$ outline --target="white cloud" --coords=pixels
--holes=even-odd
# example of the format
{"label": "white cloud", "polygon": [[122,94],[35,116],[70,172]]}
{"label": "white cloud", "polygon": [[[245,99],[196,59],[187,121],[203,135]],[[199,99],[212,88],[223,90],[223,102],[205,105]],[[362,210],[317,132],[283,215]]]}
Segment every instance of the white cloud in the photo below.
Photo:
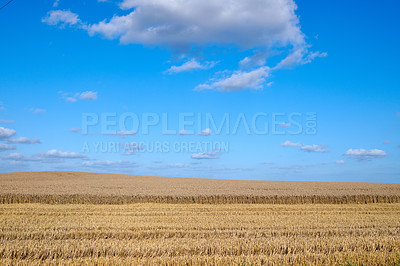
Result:
{"label": "white cloud", "polygon": [[0,144],[0,152],[8,150],[15,150],[16,148],[15,146],[11,146],[7,144],[1,143]]}
{"label": "white cloud", "polygon": [[326,149],[326,145],[322,144],[318,145],[314,144],[312,145],[301,145],[301,147],[300,149],[307,152],[316,152],[323,153],[330,152],[330,150]]}
{"label": "white cloud", "polygon": [[97,100],[98,95],[97,92],[89,91],[84,91],[86,92],[82,92],[79,96],[80,99],[83,100]]}
{"label": "white cloud", "polygon": [[260,67],[265,65],[266,63],[267,54],[265,53],[255,53],[254,55],[249,57],[245,57],[244,59],[239,62],[239,66],[242,68]]}
{"label": "white cloud", "polygon": [[191,156],[192,159],[215,159],[219,158],[219,154],[214,152],[204,152],[200,153],[193,153]]}
{"label": "white cloud", "polygon": [[60,95],[61,94],[63,99],[68,102],[76,102],[79,100],[97,100],[98,98],[98,93],[93,91],[87,91],[80,93],[76,93],[72,95],[71,94],[71,93],[59,91]]}
{"label": "white cloud", "polygon": [[38,108],[30,108],[29,111],[34,114],[42,114],[46,112],[46,110]]}
{"label": "white cloud", "polygon": [[261,90],[265,85],[266,79],[269,75],[269,67],[261,67],[259,68],[248,72],[240,71],[235,71],[232,75],[223,78],[216,81],[213,81],[207,84],[201,84],[196,87],[195,90],[217,90],[225,92],[236,91],[246,89]]}
{"label": "white cloud", "polygon": [[346,162],[343,160],[338,160],[334,162],[337,164],[343,164]]}
{"label": "white cloud", "polygon": [[7,143],[20,144],[32,144],[41,143],[40,139],[38,138],[36,138],[30,139],[26,137],[20,137],[16,139],[9,139],[8,138]]}
{"label": "white cloud", "polygon": [[172,164],[169,164],[168,167],[171,168],[186,168],[190,166],[190,165],[182,163],[176,163]]}
{"label": "white cloud", "polygon": [[202,64],[195,60],[196,59],[191,59],[191,60],[186,62],[183,64],[179,66],[171,66],[166,72],[166,73],[171,74],[190,71],[195,70],[206,70],[211,68],[215,66],[216,62],[205,62]]}
{"label": "white cloud", "polygon": [[324,52],[309,52],[307,46],[305,45],[294,49],[292,52],[275,66],[274,69],[290,68],[297,65],[302,65],[310,63],[316,58],[321,57],[326,57],[328,53]]}
{"label": "white cloud", "polygon": [[17,132],[13,129],[6,128],[2,127],[0,127],[0,140],[2,139],[6,139],[11,137],[15,135],[16,133]]}
{"label": "white cloud", "polygon": [[21,161],[40,161],[40,159],[39,157],[31,156],[26,156],[20,153],[12,153],[2,157],[3,160]]}
{"label": "white cloud", "polygon": [[365,160],[369,160],[377,158],[382,158],[387,156],[387,155],[383,150],[375,149],[365,150],[367,149],[350,149],[346,151],[345,154],[346,155],[353,159],[356,159],[361,161]]}
{"label": "white cloud", "polygon": [[383,141],[383,144],[390,144],[392,142],[388,141]]}
{"label": "white cloud", "polygon": [[266,161],[264,162],[263,163],[263,164],[272,165],[274,163],[270,161]]}
{"label": "white cloud", "polygon": [[138,132],[134,131],[115,131],[117,132],[106,133],[106,135],[111,135],[125,137],[130,135],[134,135]]}
{"label": "white cloud", "polygon": [[46,17],[42,18],[42,22],[53,26],[59,25],[63,27],[67,25],[71,26],[75,25],[79,25],[82,23],[78,15],[68,10],[52,10],[47,13]]}
{"label": "white cloud", "polygon": [[60,0],[55,0],[53,4],[53,7],[58,7]]}
{"label": "white cloud", "polygon": [[209,136],[213,133],[212,132],[210,128],[208,128],[203,130],[197,135],[204,136]]}
{"label": "white cloud", "polygon": [[[305,36],[301,31],[298,17],[296,13],[297,6],[293,0],[222,0],[218,1],[210,0],[123,0],[118,7],[124,10],[129,10],[127,15],[115,15],[111,18],[92,24],[82,22],[77,14],[67,10],[52,10],[41,20],[45,23],[56,26],[73,26],[87,31],[90,36],[99,35],[108,39],[117,39],[124,44],[133,43],[137,44],[163,46],[173,49],[188,52],[190,48],[201,49],[208,45],[222,46],[226,47],[232,45],[246,50],[255,49],[262,52],[257,52],[252,56],[244,58],[238,65],[242,68],[259,68],[248,71],[236,71],[231,76],[217,81],[211,80],[207,83],[196,86],[196,90],[214,89],[224,91],[233,91],[247,89],[260,89],[271,83],[265,83],[270,71],[265,65],[267,57],[277,55],[269,51],[276,50],[289,54],[272,69],[277,69],[306,64],[318,57],[326,57],[326,53],[309,50],[310,46],[305,42]],[[175,73],[189,70],[210,68],[213,62],[209,65],[191,60],[180,66],[173,66],[166,72]]]}
{"label": "white cloud", "polygon": [[1,123],[5,123],[8,124],[13,123],[16,121],[12,120],[0,120]]}
{"label": "white cloud", "polygon": [[285,147],[300,147],[301,145],[301,143],[294,143],[288,140],[286,141],[281,144],[280,145],[280,146]]}
{"label": "white cloud", "polygon": [[210,0],[189,0],[185,1],[167,0],[125,0],[119,5],[123,9],[132,9],[130,14],[122,16],[115,16],[111,19],[102,21],[87,28],[91,35],[98,34],[110,39],[119,38],[122,43],[131,43],[165,45],[175,47],[189,46],[193,44],[200,45],[211,43],[224,44],[235,44],[246,48],[253,47],[266,46],[274,44],[282,46],[304,43],[304,36],[300,30],[298,18],[295,13],[297,6],[292,0],[266,0],[262,1],[256,0],[241,1],[237,0],[214,1]]}
{"label": "white cloud", "polygon": [[103,168],[108,169],[112,168],[114,169],[127,168],[131,168],[136,166],[136,163],[131,161],[117,161],[103,160],[105,161],[99,160],[95,160],[97,161],[86,161],[82,162],[82,166],[94,168]]}
{"label": "white cloud", "polygon": [[86,158],[86,155],[78,153],[72,152],[67,152],[59,151],[55,149],[45,152],[39,153],[36,155],[41,158],[49,158],[68,159],[82,159]]}

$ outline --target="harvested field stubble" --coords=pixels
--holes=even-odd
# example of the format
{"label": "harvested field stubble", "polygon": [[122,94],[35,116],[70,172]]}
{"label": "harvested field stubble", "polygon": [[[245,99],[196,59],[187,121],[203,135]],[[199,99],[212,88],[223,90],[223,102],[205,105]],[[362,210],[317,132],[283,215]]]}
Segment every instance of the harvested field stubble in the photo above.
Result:
{"label": "harvested field stubble", "polygon": [[0,263],[42,263],[151,264],[155,263],[167,265],[182,264],[251,264],[310,264],[317,265],[344,264],[348,261],[362,265],[395,265],[396,257],[400,252],[400,204],[333,205],[329,204],[278,205],[258,204],[235,204],[225,205],[140,203],[121,205],[80,205],[14,204],[0,205]]}
{"label": "harvested field stubble", "polygon": [[243,181],[151,177],[65,172],[0,174],[0,264],[33,265],[37,264],[66,265],[96,264],[101,265],[126,264],[139,265],[346,265],[400,265],[400,184]]}

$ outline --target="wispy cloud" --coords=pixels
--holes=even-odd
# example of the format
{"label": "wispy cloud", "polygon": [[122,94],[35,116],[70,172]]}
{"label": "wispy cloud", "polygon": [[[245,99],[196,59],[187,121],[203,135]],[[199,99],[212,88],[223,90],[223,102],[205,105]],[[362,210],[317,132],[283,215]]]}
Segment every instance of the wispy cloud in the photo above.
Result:
{"label": "wispy cloud", "polygon": [[318,145],[314,144],[312,145],[303,145],[299,148],[302,150],[308,152],[314,152],[323,153],[330,152],[330,150],[326,149],[326,145],[322,144]]}
{"label": "wispy cloud", "polygon": [[30,108],[29,111],[34,114],[42,114],[46,112],[46,110],[38,108]]}
{"label": "wispy cloud", "polygon": [[41,143],[40,139],[38,138],[32,138],[32,139],[25,137],[20,137],[16,139],[9,139],[8,138],[7,143],[16,144],[34,144]]}
{"label": "wispy cloud", "polygon": [[211,152],[204,152],[200,153],[193,153],[191,156],[192,159],[218,159],[220,155],[219,153]]}
{"label": "wispy cloud", "polygon": [[192,59],[179,66],[172,66],[164,73],[173,74],[196,70],[205,70],[213,68],[216,64],[218,62],[211,61],[213,62],[205,62],[201,63],[194,59]]}
{"label": "wispy cloud", "polygon": [[59,91],[59,92],[64,100],[68,102],[76,102],[79,100],[89,100],[94,101],[98,99],[98,93],[93,91],[88,91],[77,93],[71,94],[71,93]]}
{"label": "wispy cloud", "polygon": [[0,143],[0,152],[10,150],[15,150],[16,148],[15,146],[7,145],[9,144]]}
{"label": "wispy cloud", "polygon": [[136,163],[131,161],[119,161],[101,160],[97,160],[93,161],[86,161],[82,162],[82,166],[87,167],[93,168],[110,169],[129,169],[135,167],[136,167]]}
{"label": "wispy cloud", "polygon": [[199,91],[204,90],[218,90],[224,92],[237,91],[246,89],[259,90],[263,88],[266,83],[266,79],[269,75],[269,67],[261,67],[259,68],[248,72],[242,71],[235,71],[232,75],[219,79],[216,81],[212,80],[211,82],[198,85],[195,90]]}
{"label": "wispy cloud", "polygon": [[68,130],[71,132],[76,133],[77,133],[81,131],[81,129],[79,128],[72,128]]}
{"label": "wispy cloud", "polygon": [[209,136],[213,133],[212,132],[210,128],[208,128],[203,130],[197,135],[204,136]]}
{"label": "wispy cloud", "polygon": [[301,145],[301,143],[295,143],[288,140],[280,144],[280,146],[285,147],[300,147]]}
{"label": "wispy cloud", "polygon": [[36,156],[40,158],[48,158],[67,159],[82,159],[87,158],[87,156],[83,154],[74,152],[65,152],[54,149],[46,152],[42,152],[37,154]]}
{"label": "wispy cloud", "polygon": [[10,124],[16,122],[13,120],[0,120],[1,123]]}
{"label": "wispy cloud", "polygon": [[183,129],[179,131],[179,135],[192,135],[194,134],[184,129]]}
{"label": "wispy cloud", "polygon": [[111,135],[123,137],[130,136],[137,134],[137,132],[132,130],[133,131],[118,131],[109,133],[105,133],[105,135]]}
{"label": "wispy cloud", "polygon": [[386,152],[382,151],[384,150],[374,149],[367,150],[365,149],[350,149],[345,152],[345,154],[350,158],[355,159],[361,161],[370,160],[378,158],[382,158],[387,156]]}
{"label": "wispy cloud", "polygon": [[[46,16],[42,18],[42,22],[48,24],[48,25],[64,27],[67,26],[82,26],[83,24],[78,15],[68,10],[53,10],[48,12]],[[58,2],[56,0],[57,4],[58,6]]]}

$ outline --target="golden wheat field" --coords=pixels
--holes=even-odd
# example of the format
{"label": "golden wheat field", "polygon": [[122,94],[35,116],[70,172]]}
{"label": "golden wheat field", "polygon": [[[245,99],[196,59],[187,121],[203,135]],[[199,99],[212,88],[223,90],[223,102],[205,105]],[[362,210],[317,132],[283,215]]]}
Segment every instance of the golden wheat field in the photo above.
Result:
{"label": "golden wheat field", "polygon": [[42,173],[26,173],[0,174],[1,201],[0,208],[0,265],[29,265],[40,264],[63,265],[70,264],[129,265],[400,265],[400,192],[398,184],[340,183],[240,181],[144,177],[133,176],[63,172],[46,172]]}

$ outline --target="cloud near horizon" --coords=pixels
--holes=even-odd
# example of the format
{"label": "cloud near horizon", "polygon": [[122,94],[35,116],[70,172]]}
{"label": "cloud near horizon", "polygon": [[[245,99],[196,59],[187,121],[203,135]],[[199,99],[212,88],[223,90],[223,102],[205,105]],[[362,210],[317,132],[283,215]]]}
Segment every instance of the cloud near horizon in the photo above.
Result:
{"label": "cloud near horizon", "polygon": [[38,138],[32,138],[32,139],[25,137],[20,137],[16,139],[9,139],[8,138],[7,143],[16,144],[36,144],[41,143],[40,139]]}
{"label": "cloud near horizon", "polygon": [[199,153],[193,153],[191,156],[192,159],[218,159],[219,157],[219,153],[211,152],[203,152]]}
{"label": "cloud near horizon", "polygon": [[364,149],[350,149],[345,152],[345,154],[350,158],[355,159],[359,161],[363,161],[370,160],[378,158],[383,158],[387,156],[387,153],[382,150],[376,149],[372,149],[368,150]]}

